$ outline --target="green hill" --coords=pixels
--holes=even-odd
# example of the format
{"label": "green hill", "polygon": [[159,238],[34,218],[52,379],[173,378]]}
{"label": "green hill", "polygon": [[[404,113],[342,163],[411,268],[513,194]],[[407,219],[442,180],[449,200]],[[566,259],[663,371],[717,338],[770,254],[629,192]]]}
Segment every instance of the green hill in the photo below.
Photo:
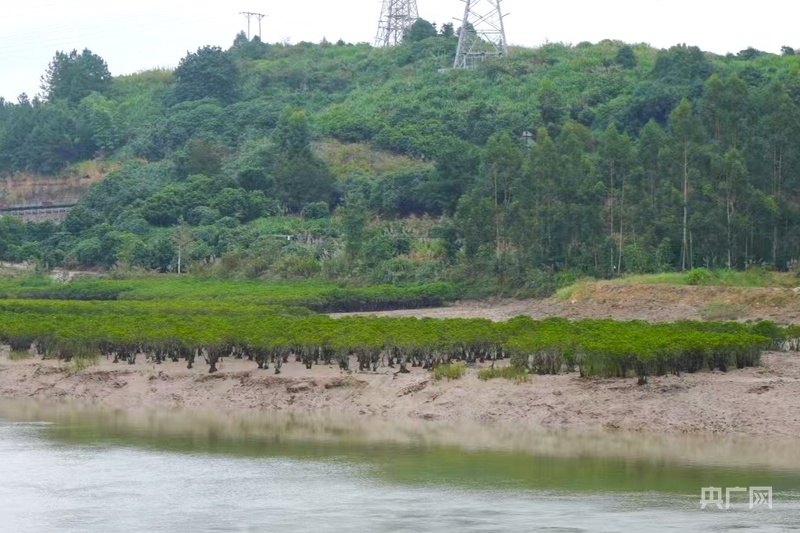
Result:
{"label": "green hill", "polygon": [[92,187],[60,228],[0,219],[0,259],[112,268],[175,271],[179,261],[194,273],[247,277],[323,277],[392,284],[465,279],[489,292],[508,289],[540,294],[580,275],[608,276],[697,267],[743,268],[756,262],[789,269],[800,255],[800,156],[796,147],[800,123],[800,58],[787,48],[781,57],[750,49],[723,58],[683,44],[666,50],[609,41],[519,49],[474,71],[442,70],[451,63],[456,41],[443,35],[384,49],[342,43],[268,44],[239,35],[227,51],[207,46],[185,56],[176,71],[156,70],[112,78],[103,60],[89,51],[57,54],[45,75],[47,98],[0,103],[0,171],[55,174],[69,164],[95,159],[114,162],[120,168]]}

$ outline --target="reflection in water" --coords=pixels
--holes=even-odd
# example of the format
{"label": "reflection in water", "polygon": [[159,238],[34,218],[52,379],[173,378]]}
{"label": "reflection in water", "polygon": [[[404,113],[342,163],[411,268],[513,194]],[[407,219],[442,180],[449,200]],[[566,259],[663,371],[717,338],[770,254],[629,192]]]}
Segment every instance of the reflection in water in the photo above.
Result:
{"label": "reflection in water", "polygon": [[[800,511],[795,490],[800,486],[800,472],[788,450],[779,461],[746,455],[747,445],[721,443],[700,439],[655,439],[641,435],[602,436],[526,435],[485,427],[460,428],[426,424],[334,419],[328,417],[244,416],[160,412],[118,413],[0,403],[0,419],[52,421],[48,425],[0,422],[0,522],[3,531],[26,532],[98,531],[316,531],[552,531],[559,526],[569,531],[727,530],[735,524],[756,531],[780,531],[800,526]],[[772,485],[776,488],[774,511],[748,511],[745,496],[731,511],[699,512],[700,486]],[[749,467],[738,466],[730,452],[742,453]],[[770,448],[780,452],[782,443],[771,443]],[[470,450],[457,444],[474,443]]]}

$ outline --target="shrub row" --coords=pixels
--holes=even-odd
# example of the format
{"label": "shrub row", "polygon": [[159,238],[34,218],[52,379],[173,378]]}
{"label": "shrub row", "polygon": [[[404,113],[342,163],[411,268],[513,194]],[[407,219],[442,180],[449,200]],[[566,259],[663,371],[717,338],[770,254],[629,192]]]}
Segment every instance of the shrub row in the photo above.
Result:
{"label": "shrub row", "polygon": [[189,300],[195,302],[210,302],[223,300],[256,305],[275,305],[305,307],[320,312],[346,312],[386,310],[440,306],[458,298],[460,292],[455,285],[442,282],[418,285],[401,286],[385,285],[366,287],[343,288],[325,281],[295,283],[291,282],[267,282],[212,280],[204,280],[188,277],[150,278],[133,280],[89,279],[78,280],[68,283],[59,283],[41,279],[31,279],[19,281],[7,280],[0,283],[0,299],[44,299],[78,301],[160,301]]}
{"label": "shrub row", "polygon": [[356,356],[360,370],[376,370],[379,365],[397,366],[404,372],[409,364],[429,369],[456,361],[471,363],[509,358],[516,369],[535,374],[553,374],[578,370],[582,376],[638,376],[642,382],[652,375],[698,371],[703,368],[717,369],[741,368],[758,364],[762,350],[779,342],[784,346],[791,331],[768,323],[752,324],[689,322],[654,324],[636,321],[587,320],[572,322],[562,319],[533,320],[522,316],[501,324],[482,319],[454,319],[354,317],[335,319],[322,315],[309,315],[287,307],[252,314],[246,307],[216,313],[178,312],[167,304],[135,303],[125,310],[123,302],[83,303],[8,301],[0,304],[0,341],[17,350],[29,349],[33,343],[41,356],[65,359],[100,353],[119,361],[134,362],[140,353],[158,362],[184,359],[191,368],[196,357],[205,357],[214,372],[220,357],[246,357],[265,369],[273,362],[277,369],[292,356],[309,368],[315,364],[337,364],[348,369],[350,356]]}

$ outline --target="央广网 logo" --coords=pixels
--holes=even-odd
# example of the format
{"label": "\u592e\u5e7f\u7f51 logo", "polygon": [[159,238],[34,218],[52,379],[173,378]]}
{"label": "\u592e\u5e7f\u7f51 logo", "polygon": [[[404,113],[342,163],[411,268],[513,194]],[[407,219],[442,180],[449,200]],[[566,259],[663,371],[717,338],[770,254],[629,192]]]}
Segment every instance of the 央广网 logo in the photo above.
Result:
{"label": "\u592e\u5e7f\u7f51 logo", "polygon": [[[752,486],[748,488],[742,487],[728,487],[724,489],[721,487],[701,487],[701,494],[700,509],[715,508],[729,510],[731,506],[731,495],[735,493],[749,493],[749,509],[753,509],[757,507],[765,507],[771,510],[773,507],[773,500],[772,487]],[[723,497],[723,489],[724,491],[724,500]]]}

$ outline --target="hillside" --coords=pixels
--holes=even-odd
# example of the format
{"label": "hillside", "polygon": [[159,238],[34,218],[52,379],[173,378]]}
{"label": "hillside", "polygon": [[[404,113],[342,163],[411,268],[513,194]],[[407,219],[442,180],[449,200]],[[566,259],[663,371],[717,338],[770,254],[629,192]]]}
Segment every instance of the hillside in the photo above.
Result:
{"label": "hillside", "polygon": [[754,263],[789,268],[800,255],[800,160],[792,142],[800,132],[800,58],[788,49],[781,57],[749,49],[723,58],[684,44],[664,50],[612,41],[520,49],[475,71],[439,71],[451,63],[455,40],[443,34],[385,49],[342,43],[267,44],[238,35],[228,51],[206,46],[186,55],[175,71],[156,70],[112,78],[103,59],[88,51],[56,55],[46,78],[46,98],[0,103],[0,171],[55,175],[71,164],[96,159],[118,168],[88,192],[61,227],[0,221],[0,260],[137,270],[181,271],[237,277],[325,277],[359,282],[408,283],[445,280],[468,281],[476,293],[542,295],[587,274],[598,277],[705,267],[743,268]]}
{"label": "hillside", "polygon": [[67,205],[77,203],[88,191],[91,185],[119,167],[116,163],[99,161],[88,161],[83,163],[70,165],[54,175],[39,175],[26,172],[11,172],[5,178],[0,189],[0,209],[6,208],[49,205]]}

